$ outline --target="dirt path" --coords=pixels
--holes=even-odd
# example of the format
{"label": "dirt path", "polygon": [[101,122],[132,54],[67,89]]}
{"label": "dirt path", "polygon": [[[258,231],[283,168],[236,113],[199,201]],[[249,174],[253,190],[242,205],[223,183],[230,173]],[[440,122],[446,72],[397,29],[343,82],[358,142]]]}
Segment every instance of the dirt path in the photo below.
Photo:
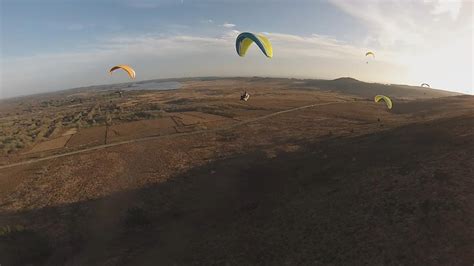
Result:
{"label": "dirt path", "polygon": [[171,134],[169,135],[159,135],[140,138],[100,145],[93,147],[65,153],[38,158],[0,166],[0,170],[17,166],[25,165],[48,160],[64,157],[87,152],[133,143],[142,142],[153,140],[173,137],[177,137],[193,135],[211,132],[215,132],[219,131],[226,130],[240,126],[260,121],[279,115],[292,112],[314,107],[321,106],[336,104],[341,103],[348,103],[344,101],[334,101],[336,102],[319,103],[298,107],[276,112],[270,114],[247,120],[236,123],[229,126],[225,126],[217,128],[204,130],[199,130],[191,132]]}

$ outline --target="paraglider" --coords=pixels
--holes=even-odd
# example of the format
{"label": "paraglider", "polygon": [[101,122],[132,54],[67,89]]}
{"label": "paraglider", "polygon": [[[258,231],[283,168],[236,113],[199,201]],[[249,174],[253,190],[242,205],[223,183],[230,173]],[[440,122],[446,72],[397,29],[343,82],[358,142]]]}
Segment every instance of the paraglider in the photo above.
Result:
{"label": "paraglider", "polygon": [[426,87],[430,88],[430,85],[426,83],[422,83],[421,86],[422,87]]}
{"label": "paraglider", "polygon": [[242,93],[240,100],[244,101],[248,101],[248,100],[250,96],[250,94],[245,91],[243,95]]}
{"label": "paraglider", "polygon": [[[373,52],[369,51],[368,52],[367,51],[365,55],[366,57],[370,55],[371,55],[373,59],[374,57],[375,59],[375,54]],[[368,64],[368,61],[365,62]]]}
{"label": "paraglider", "polygon": [[135,79],[136,75],[136,74],[133,68],[127,65],[119,65],[112,67],[109,71],[111,75],[112,73],[112,72],[118,69],[123,69],[128,74],[131,79]]}
{"label": "paraglider", "polygon": [[392,109],[393,104],[392,103],[391,99],[389,97],[382,95],[376,95],[374,98],[374,100],[376,103],[380,101],[381,100],[383,100],[386,104],[388,108],[388,109]]}
{"label": "paraglider", "polygon": [[242,57],[245,56],[246,53],[251,44],[254,42],[260,49],[268,58],[272,58],[273,54],[272,46],[270,42],[265,36],[261,35],[257,35],[252,33],[246,32],[239,34],[236,40],[236,50],[238,55]]}

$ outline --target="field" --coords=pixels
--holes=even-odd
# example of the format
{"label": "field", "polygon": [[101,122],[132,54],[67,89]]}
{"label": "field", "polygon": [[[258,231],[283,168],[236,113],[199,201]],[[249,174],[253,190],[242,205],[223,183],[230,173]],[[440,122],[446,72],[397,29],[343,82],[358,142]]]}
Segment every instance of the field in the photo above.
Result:
{"label": "field", "polygon": [[[330,80],[305,80],[255,77],[251,78],[200,78],[176,80],[182,83],[181,89],[164,91],[125,91],[122,98],[115,92],[126,85],[98,86],[0,101],[0,264],[11,265],[205,265],[218,264],[241,265],[339,265],[343,264],[396,265],[472,265],[474,257],[474,97],[419,87],[365,83],[349,78]],[[395,106],[389,111],[383,103],[373,103],[376,93],[392,97]],[[249,102],[238,101],[244,89],[251,94]]]}

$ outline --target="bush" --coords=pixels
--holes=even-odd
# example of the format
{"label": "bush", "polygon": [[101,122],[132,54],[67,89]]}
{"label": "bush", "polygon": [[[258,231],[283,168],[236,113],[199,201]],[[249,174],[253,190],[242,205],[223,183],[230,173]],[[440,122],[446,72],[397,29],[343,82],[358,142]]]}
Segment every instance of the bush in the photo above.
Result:
{"label": "bush", "polygon": [[20,225],[11,226],[7,225],[8,226],[4,226],[0,227],[0,237],[9,235],[10,234],[17,232],[21,232],[24,231],[24,227]]}
{"label": "bush", "polygon": [[25,144],[24,146],[24,143],[21,142],[17,142],[15,146],[17,149],[20,149],[24,148]]}
{"label": "bush", "polygon": [[153,117],[154,116],[150,114],[150,113],[142,111],[138,111],[140,112],[136,112],[134,115],[139,118],[142,119],[149,119]]}

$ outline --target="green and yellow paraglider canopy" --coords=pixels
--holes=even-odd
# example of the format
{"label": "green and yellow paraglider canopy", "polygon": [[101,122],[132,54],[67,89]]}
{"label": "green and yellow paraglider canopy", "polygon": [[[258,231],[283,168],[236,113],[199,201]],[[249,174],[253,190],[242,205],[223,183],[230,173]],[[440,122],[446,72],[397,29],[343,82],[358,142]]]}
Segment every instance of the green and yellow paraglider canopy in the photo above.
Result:
{"label": "green and yellow paraglider canopy", "polygon": [[254,33],[245,32],[240,34],[239,34],[236,40],[236,49],[239,56],[243,57],[252,43],[256,43],[260,49],[268,58],[272,58],[273,54],[272,46],[270,42],[265,36],[253,34]]}
{"label": "green and yellow paraglider canopy", "polygon": [[383,100],[386,104],[388,108],[388,109],[392,109],[393,104],[392,103],[391,99],[389,97],[382,95],[376,95],[374,99],[375,102],[380,102],[378,101]]}
{"label": "green and yellow paraglider canopy", "polygon": [[112,67],[109,71],[109,72],[111,75],[113,71],[120,69],[124,70],[129,76],[131,79],[135,79],[136,75],[136,74],[133,68],[127,65],[119,65]]}
{"label": "green and yellow paraglider canopy", "polygon": [[375,54],[371,51],[367,51],[369,52],[366,52],[365,56],[369,56],[370,55],[374,58],[375,58]]}

